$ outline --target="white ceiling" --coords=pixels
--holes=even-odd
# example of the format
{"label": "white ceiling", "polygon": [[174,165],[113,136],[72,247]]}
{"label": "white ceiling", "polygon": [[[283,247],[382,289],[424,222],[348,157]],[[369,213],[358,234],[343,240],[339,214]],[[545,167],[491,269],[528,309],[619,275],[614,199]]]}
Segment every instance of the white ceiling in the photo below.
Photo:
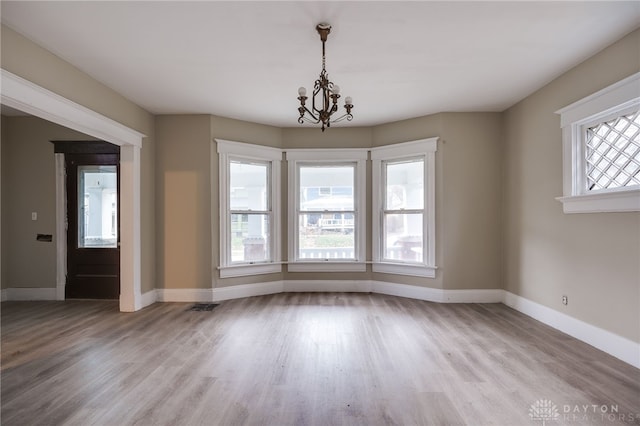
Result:
{"label": "white ceiling", "polygon": [[400,2],[340,2],[318,1],[274,2],[167,1],[117,2],[74,1],[70,2],[17,2],[1,1],[2,23],[31,39],[154,114],[211,114],[285,127],[297,126],[297,88],[303,84],[309,90],[321,70],[321,43],[314,25],[328,21],[333,27],[326,46],[328,75],[355,103],[353,126],[366,126],[445,111],[502,111],[640,25],[640,2],[593,1],[553,2]]}

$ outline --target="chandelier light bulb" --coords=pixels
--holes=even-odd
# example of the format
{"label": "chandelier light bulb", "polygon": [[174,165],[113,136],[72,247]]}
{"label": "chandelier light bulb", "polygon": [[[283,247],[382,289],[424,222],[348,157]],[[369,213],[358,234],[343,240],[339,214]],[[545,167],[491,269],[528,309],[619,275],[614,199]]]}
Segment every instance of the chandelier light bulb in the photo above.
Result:
{"label": "chandelier light bulb", "polygon": [[298,90],[298,94],[301,98],[302,97],[306,96],[306,88],[304,87],[300,87]]}
{"label": "chandelier light bulb", "polygon": [[345,99],[345,104],[350,105],[352,104],[352,98],[349,96],[348,95]]}
{"label": "chandelier light bulb", "polygon": [[332,93],[336,95],[339,95],[340,93],[340,87],[338,85],[334,84],[332,89]]}

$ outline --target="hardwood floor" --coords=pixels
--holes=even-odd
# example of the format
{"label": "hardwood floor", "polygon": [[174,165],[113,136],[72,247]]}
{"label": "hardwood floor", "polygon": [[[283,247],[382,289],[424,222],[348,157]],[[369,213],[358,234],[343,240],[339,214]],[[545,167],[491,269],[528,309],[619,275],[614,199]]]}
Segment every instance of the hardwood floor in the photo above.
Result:
{"label": "hardwood floor", "polygon": [[440,304],[381,295],[329,293],[288,293],[227,301],[209,312],[192,312],[187,303],[158,303],[136,313],[120,313],[116,302],[78,301],[56,302],[2,302],[1,425],[408,425],[445,424],[492,425],[585,425],[640,424],[640,371],[581,342],[499,304]]}

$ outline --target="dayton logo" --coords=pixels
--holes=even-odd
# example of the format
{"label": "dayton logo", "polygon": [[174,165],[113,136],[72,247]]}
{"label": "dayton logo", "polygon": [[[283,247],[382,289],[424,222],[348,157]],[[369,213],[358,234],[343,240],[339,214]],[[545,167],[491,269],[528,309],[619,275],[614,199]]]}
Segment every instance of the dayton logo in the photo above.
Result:
{"label": "dayton logo", "polygon": [[559,419],[560,415],[557,407],[553,402],[549,400],[542,399],[537,401],[529,407],[529,414],[530,418],[534,421],[542,421],[542,426],[545,426],[547,421],[555,421]]}

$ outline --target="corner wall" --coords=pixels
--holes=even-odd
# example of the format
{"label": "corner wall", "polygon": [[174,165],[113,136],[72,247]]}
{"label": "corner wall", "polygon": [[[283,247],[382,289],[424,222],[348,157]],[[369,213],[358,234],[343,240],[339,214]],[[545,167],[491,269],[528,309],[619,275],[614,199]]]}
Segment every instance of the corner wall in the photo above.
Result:
{"label": "corner wall", "polygon": [[[554,112],[640,70],[640,29],[622,39],[566,73],[504,112],[504,173],[503,178],[504,216],[503,262],[504,288],[509,292],[636,342],[640,342],[640,213],[626,213],[563,214],[561,203],[553,199],[562,195],[562,145],[559,116]],[[569,303],[565,307],[561,302],[562,295],[567,295]]]}

